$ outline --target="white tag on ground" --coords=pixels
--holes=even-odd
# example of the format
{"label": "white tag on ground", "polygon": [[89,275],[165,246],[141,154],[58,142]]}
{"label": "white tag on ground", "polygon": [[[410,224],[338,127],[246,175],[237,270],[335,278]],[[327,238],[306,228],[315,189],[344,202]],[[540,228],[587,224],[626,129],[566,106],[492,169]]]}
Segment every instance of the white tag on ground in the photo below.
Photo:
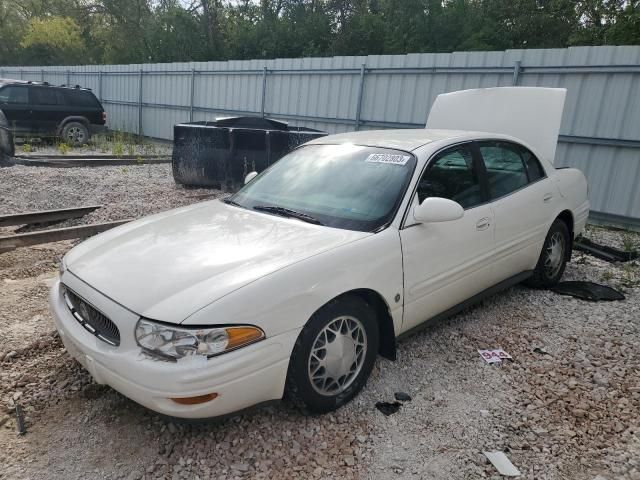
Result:
{"label": "white tag on ground", "polygon": [[491,364],[494,363],[499,363],[505,359],[512,359],[512,357],[502,349],[484,350],[478,349],[478,351],[481,356],[486,362]]}
{"label": "white tag on ground", "polygon": [[490,452],[482,452],[489,460],[494,466],[501,475],[508,476],[520,476],[521,472],[515,467],[504,453],[499,451],[494,451]]}

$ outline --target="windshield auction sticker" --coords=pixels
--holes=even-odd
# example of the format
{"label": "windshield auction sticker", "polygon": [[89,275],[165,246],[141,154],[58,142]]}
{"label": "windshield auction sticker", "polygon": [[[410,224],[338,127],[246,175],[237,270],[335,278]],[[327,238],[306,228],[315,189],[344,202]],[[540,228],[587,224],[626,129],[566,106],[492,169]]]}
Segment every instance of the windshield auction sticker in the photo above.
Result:
{"label": "windshield auction sticker", "polygon": [[380,163],[401,165],[405,165],[411,157],[407,155],[393,154],[379,154],[370,154],[364,162],[371,163]]}

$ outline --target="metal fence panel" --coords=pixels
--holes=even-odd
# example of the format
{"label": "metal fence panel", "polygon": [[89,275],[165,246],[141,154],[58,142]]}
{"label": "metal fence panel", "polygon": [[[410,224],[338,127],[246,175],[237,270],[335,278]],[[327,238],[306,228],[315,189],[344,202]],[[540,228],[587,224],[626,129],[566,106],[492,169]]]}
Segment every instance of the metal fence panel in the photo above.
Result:
{"label": "metal fence panel", "polygon": [[221,116],[244,114],[263,115],[334,133],[358,129],[397,128],[423,128],[430,106],[438,94],[461,89],[510,85],[564,87],[568,92],[556,162],[559,166],[575,166],[586,173],[589,183],[592,208],[599,219],[640,226],[640,52],[639,46],[604,46],[561,49],[510,50],[501,52],[456,52],[452,53],[367,56],[157,64],[34,67],[0,67],[0,77],[90,87],[103,102],[111,128],[166,139],[172,139],[174,124],[191,120],[206,120]]}

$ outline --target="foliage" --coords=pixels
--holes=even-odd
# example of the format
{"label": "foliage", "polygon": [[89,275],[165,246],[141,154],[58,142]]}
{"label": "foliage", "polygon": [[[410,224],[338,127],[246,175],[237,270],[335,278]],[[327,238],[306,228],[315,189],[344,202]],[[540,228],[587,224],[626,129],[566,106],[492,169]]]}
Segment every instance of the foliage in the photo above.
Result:
{"label": "foliage", "polygon": [[415,52],[448,52],[458,50],[500,50],[514,48],[541,48],[607,44],[640,44],[640,0],[188,0],[0,0],[0,64],[27,65],[112,63],[134,63],[344,55],[391,54]]}
{"label": "foliage", "polygon": [[28,24],[20,46],[32,61],[41,65],[48,65],[78,63],[84,58],[85,47],[80,28],[72,18],[54,16],[41,19],[35,18],[31,19]]}
{"label": "foliage", "polygon": [[71,146],[63,142],[57,145],[57,148],[60,153],[60,154],[65,155],[71,150]]}
{"label": "foliage", "polygon": [[116,156],[117,157],[122,157],[124,154],[124,145],[123,143],[118,141],[113,144],[112,149],[112,155]]}

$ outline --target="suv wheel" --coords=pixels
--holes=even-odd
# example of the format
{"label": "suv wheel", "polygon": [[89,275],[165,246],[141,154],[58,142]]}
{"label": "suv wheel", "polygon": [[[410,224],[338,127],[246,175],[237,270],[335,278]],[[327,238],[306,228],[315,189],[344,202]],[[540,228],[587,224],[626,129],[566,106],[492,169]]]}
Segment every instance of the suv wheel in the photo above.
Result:
{"label": "suv wheel", "polygon": [[353,398],[364,386],[373,367],[378,350],[379,334],[375,311],[366,302],[355,296],[343,296],[324,306],[313,315],[298,337],[290,360],[286,391],[289,398],[304,411],[315,413],[324,413],[337,409]]}
{"label": "suv wheel", "polygon": [[82,123],[78,122],[69,122],[63,127],[62,132],[62,137],[65,142],[70,145],[76,147],[81,146],[87,143],[90,137],[89,131],[87,127]]}

